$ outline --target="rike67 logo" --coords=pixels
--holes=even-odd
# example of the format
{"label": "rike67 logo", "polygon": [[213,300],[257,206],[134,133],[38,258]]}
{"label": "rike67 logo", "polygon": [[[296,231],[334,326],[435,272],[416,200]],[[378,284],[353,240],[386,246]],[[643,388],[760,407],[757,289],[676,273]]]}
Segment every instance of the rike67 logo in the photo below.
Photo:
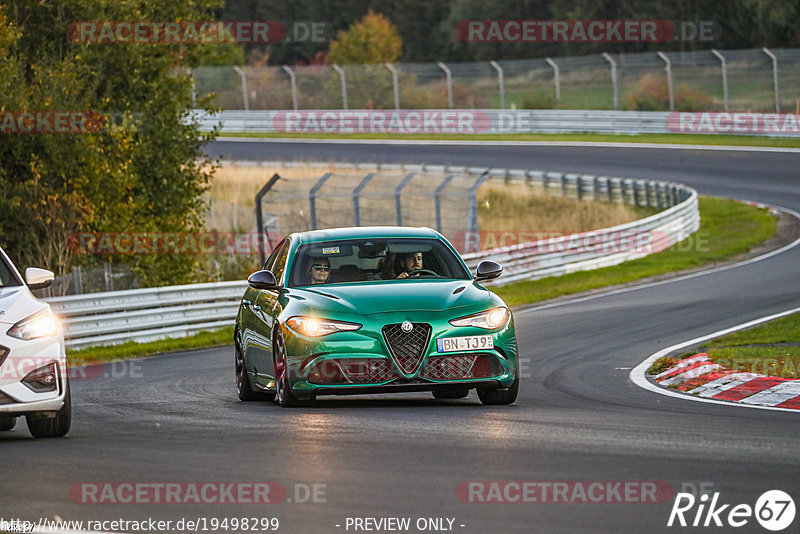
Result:
{"label": "rike67 logo", "polygon": [[676,526],[707,527],[732,527],[736,528],[751,524],[753,517],[764,529],[777,532],[785,529],[791,525],[795,517],[795,504],[791,496],[780,490],[770,490],[762,494],[756,501],[754,507],[747,504],[724,504],[720,502],[720,492],[715,492],[711,494],[705,493],[697,497],[691,493],[677,493],[667,524],[668,527]]}

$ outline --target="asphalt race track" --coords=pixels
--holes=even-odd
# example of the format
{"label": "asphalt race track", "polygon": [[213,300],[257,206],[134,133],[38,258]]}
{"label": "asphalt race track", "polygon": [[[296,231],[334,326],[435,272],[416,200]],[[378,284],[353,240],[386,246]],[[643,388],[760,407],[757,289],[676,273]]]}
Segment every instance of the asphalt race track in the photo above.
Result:
{"label": "asphalt race track", "polygon": [[[653,394],[632,384],[629,370],[660,348],[800,305],[800,246],[764,260],[715,273],[576,302],[515,313],[524,374],[519,400],[511,407],[482,407],[474,394],[461,401],[434,401],[427,393],[398,396],[322,398],[314,408],[282,409],[275,404],[237,402],[234,386],[232,348],[160,356],[127,364],[110,377],[73,381],[74,427],[66,439],[32,441],[22,421],[15,431],[2,434],[1,516],[25,518],[102,519],[278,517],[282,533],[355,532],[346,526],[347,517],[410,517],[414,528],[417,518],[450,518],[457,533],[709,531],[667,526],[675,494],[657,503],[472,503],[460,501],[455,489],[465,481],[664,481],[676,492],[701,485],[719,494],[719,504],[741,504],[753,506],[764,491],[776,489],[789,493],[800,507],[800,414],[700,403]],[[445,164],[585,172],[681,181],[705,194],[759,201],[800,210],[800,153],[585,147],[325,144],[221,141],[210,146],[210,153],[232,159],[292,159]],[[69,496],[70,487],[84,482],[204,482],[280,482],[293,502],[264,505],[90,504]],[[308,485],[325,484],[316,502],[304,502]],[[765,532],[753,517],[737,532]],[[697,505],[685,517],[694,521]],[[798,518],[786,532],[797,532]]]}

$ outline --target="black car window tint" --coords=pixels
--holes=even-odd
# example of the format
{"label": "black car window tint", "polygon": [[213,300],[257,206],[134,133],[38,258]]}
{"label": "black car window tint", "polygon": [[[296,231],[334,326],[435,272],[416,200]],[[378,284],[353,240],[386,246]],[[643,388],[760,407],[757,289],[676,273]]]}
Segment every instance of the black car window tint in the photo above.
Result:
{"label": "black car window tint", "polygon": [[270,255],[265,262],[262,268],[264,270],[270,270],[274,264],[276,259],[281,251],[287,240],[285,238],[274,248]]}
{"label": "black car window tint", "polygon": [[284,245],[273,266],[271,270],[275,276],[276,280],[280,282],[283,273],[286,267],[286,263],[290,246],[288,240],[287,240]]}

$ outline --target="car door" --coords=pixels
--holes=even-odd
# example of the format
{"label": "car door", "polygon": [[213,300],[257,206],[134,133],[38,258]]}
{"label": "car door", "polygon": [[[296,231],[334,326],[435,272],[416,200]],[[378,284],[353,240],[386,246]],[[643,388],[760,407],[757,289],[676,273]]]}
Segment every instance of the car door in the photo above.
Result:
{"label": "car door", "polygon": [[[272,353],[273,330],[277,324],[277,319],[281,310],[280,302],[281,288],[272,290],[259,290],[258,295],[253,307],[254,316],[257,322],[256,327],[261,338],[265,340],[263,346],[269,349],[259,351],[254,364],[256,375],[256,380],[259,384],[264,385],[275,377]],[[278,253],[270,269],[273,273],[280,286],[284,285],[283,275],[286,269],[286,265],[291,244],[287,237]]]}
{"label": "car door", "polygon": [[[270,309],[263,296],[264,290],[248,288],[244,296],[242,312],[242,348],[245,359],[247,370],[256,375],[256,382],[262,385],[272,377],[272,347],[271,328],[272,320],[268,313]],[[281,254],[286,248],[288,240],[284,240],[277,245],[261,269],[272,270]]]}

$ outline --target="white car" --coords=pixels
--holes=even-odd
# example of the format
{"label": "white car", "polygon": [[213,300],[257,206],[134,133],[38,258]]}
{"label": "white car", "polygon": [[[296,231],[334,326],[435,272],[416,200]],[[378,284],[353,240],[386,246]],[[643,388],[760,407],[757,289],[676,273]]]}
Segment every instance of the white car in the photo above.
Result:
{"label": "white car", "polygon": [[58,321],[48,304],[35,297],[30,290],[48,287],[54,279],[54,273],[43,269],[27,268],[24,281],[5,253],[0,248],[0,432],[13,429],[19,416],[25,415],[29,430],[34,437],[58,437],[66,435],[70,428],[71,420],[71,403],[63,334]]}

